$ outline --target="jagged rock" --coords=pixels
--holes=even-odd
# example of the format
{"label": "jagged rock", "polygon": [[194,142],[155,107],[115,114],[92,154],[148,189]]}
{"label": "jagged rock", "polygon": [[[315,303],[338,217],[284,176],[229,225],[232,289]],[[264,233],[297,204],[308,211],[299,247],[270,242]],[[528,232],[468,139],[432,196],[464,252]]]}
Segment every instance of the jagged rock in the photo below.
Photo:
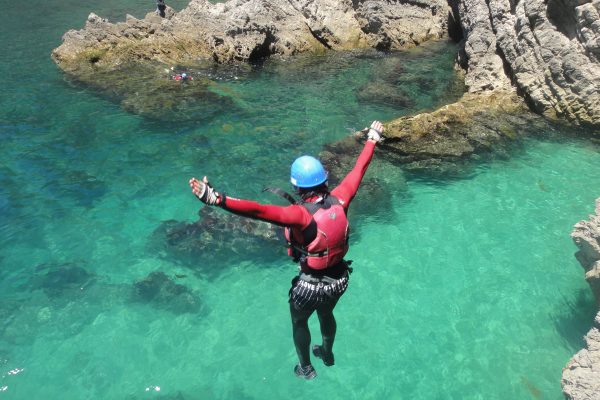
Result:
{"label": "jagged rock", "polygon": [[133,300],[149,303],[157,307],[171,311],[178,314],[196,312],[201,309],[201,305],[196,294],[186,286],[176,283],[162,271],[155,271],[133,284]]}
{"label": "jagged rock", "polygon": [[585,270],[585,278],[591,287],[598,304],[600,304],[600,199],[597,199],[596,206],[595,215],[590,215],[589,220],[585,221],[581,221],[576,224],[571,235],[579,250],[576,254],[577,259]]}
{"label": "jagged rock", "polygon": [[[563,370],[561,385],[566,398],[571,400],[600,399],[600,311],[596,316],[593,327],[585,337],[585,347],[574,356]],[[586,281],[590,284],[598,304],[600,304],[600,197],[596,201],[595,214],[590,216],[588,221],[581,221],[576,224],[571,235],[579,250],[576,254],[576,257],[584,269]]]}
{"label": "jagged rock", "polygon": [[503,60],[497,52],[497,43],[489,13],[488,3],[484,1],[463,0],[458,2],[459,11],[464,29],[463,33],[466,39],[464,45],[464,55],[466,59],[467,71],[465,82],[470,92],[476,92],[484,90],[507,90],[512,86],[503,69]]}
{"label": "jagged rock", "polygon": [[550,117],[563,117],[580,123],[596,125],[600,124],[600,65],[599,61],[600,25],[599,11],[600,4],[599,0],[533,0],[516,2],[507,0],[455,0],[454,5],[458,9],[465,38],[463,65],[468,64],[466,82],[472,92],[491,89],[502,89],[508,86],[507,74],[522,93],[533,109]]}
{"label": "jagged rock", "polygon": [[114,24],[91,13],[83,30],[69,30],[63,37],[63,43],[52,52],[53,59],[63,70],[77,76],[84,70],[114,70],[131,63],[140,64],[151,60],[167,64],[180,64],[193,63],[200,59],[212,59],[222,63],[241,61],[256,61],[271,55],[290,55],[308,51],[322,51],[326,49],[348,49],[374,47],[381,49],[396,49],[412,46],[430,38],[439,38],[445,34],[449,8],[444,0],[411,0],[398,2],[391,0],[369,0],[363,1],[341,0],[292,0],[231,0],[225,3],[212,4],[206,0],[192,0],[185,9],[164,19],[150,13],[142,21],[128,15],[126,22]]}
{"label": "jagged rock", "polygon": [[[225,3],[212,4],[206,0],[193,0],[179,14],[168,8],[166,19],[149,12],[143,20],[127,15],[125,22],[112,23],[91,12],[83,30],[69,30],[63,37],[63,43],[51,53],[54,61],[77,82],[89,85],[110,97],[116,97],[127,111],[162,120],[193,120],[206,119],[235,107],[235,100],[212,88],[214,83],[204,72],[215,63],[254,63],[272,55],[287,56],[305,52],[322,52],[327,49],[341,50],[361,48],[396,49],[410,47],[431,38],[439,38],[445,34],[449,7],[443,0],[411,0],[398,3],[392,0],[344,1],[332,0],[231,0]],[[199,71],[194,80],[183,86],[178,82],[173,82],[165,71],[173,65]],[[405,104],[407,100],[390,92],[386,97],[387,104]]]}
{"label": "jagged rock", "polygon": [[532,132],[548,130],[548,122],[531,112],[513,91],[496,91],[494,92],[467,93],[457,102],[440,108],[432,112],[399,118],[386,124],[386,139],[381,146],[382,156],[396,163],[402,164],[404,169],[434,175],[450,175],[461,174],[465,167],[464,162],[487,153],[501,154],[516,140]]}
{"label": "jagged rock", "polygon": [[571,359],[563,370],[561,383],[562,389],[566,399],[573,400],[581,400],[596,399],[600,398],[600,312],[596,317],[592,329],[585,335],[585,347],[581,350]]}

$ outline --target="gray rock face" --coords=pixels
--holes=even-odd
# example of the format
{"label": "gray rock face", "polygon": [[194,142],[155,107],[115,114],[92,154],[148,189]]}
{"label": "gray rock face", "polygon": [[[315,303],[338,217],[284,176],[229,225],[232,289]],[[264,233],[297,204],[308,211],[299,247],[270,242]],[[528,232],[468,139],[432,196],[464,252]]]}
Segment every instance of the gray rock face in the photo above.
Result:
{"label": "gray rock face", "polygon": [[576,257],[585,270],[585,279],[590,285],[597,301],[600,305],[600,199],[596,200],[596,215],[590,215],[589,221],[581,221],[576,224],[571,236],[580,250],[576,253]]}
{"label": "gray rock face", "polygon": [[465,46],[462,63],[468,65],[466,82],[472,92],[506,87],[508,83],[507,74],[521,91],[535,110],[550,116],[564,117],[570,120],[587,124],[600,124],[600,0],[530,0],[524,1],[496,0],[462,0],[457,4],[465,37]]}
{"label": "gray rock face", "polygon": [[503,61],[497,51],[498,46],[491,19],[488,5],[486,1],[477,1],[463,0],[458,5],[465,36],[464,53],[460,55],[467,58],[461,61],[468,67],[465,82],[470,92],[478,92],[484,90],[507,89],[511,87],[511,83],[503,70]]}
{"label": "gray rock face", "polygon": [[[596,317],[592,328],[585,337],[586,346],[574,356],[563,370],[561,385],[566,398],[571,400],[600,399],[600,312]],[[591,215],[588,221],[582,221],[576,224],[571,235],[576,245],[581,250],[575,255],[584,268],[586,279],[592,288],[597,301],[600,303],[600,197],[596,202],[595,215]]]}
{"label": "gray rock face", "polygon": [[83,30],[70,30],[63,37],[63,44],[53,51],[52,57],[62,69],[75,75],[89,68],[115,70],[126,64],[153,61],[182,64],[196,62],[200,59],[212,59],[222,63],[253,61],[272,55],[293,55],[301,52],[375,47],[381,49],[395,49],[409,47],[428,39],[442,37],[446,31],[449,7],[444,0],[232,0],[225,3],[212,4],[206,0],[192,0],[186,8],[177,14],[169,9],[165,19],[150,12],[142,21],[128,15],[126,22],[114,24],[91,13]]}

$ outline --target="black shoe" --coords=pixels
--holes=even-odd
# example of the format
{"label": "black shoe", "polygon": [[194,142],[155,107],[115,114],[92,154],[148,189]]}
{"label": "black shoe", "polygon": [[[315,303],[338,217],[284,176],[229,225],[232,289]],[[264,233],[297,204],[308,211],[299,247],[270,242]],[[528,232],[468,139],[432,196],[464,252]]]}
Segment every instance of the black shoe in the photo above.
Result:
{"label": "black shoe", "polygon": [[312,349],[313,355],[318,358],[321,358],[325,366],[333,366],[334,364],[334,358],[333,353],[326,355],[323,351],[322,346],[318,345],[314,345]]}
{"label": "black shoe", "polygon": [[317,375],[312,365],[307,365],[309,366],[303,367],[299,364],[297,364],[294,368],[295,375],[300,378],[303,378],[307,380],[311,380],[315,378]]}

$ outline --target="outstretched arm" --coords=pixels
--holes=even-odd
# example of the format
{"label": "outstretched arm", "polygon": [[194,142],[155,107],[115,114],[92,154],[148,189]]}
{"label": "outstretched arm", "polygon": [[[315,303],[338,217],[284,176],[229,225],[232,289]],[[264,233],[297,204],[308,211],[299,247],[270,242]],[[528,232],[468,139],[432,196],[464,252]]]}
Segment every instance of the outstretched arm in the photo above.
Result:
{"label": "outstretched arm", "polygon": [[354,167],[336,188],[332,191],[332,195],[338,198],[342,204],[344,208],[348,208],[350,203],[357,193],[359,186],[370,163],[374,152],[375,146],[381,139],[381,135],[384,129],[380,121],[374,121],[372,124],[368,134],[368,138],[363,149],[356,162]]}
{"label": "outstretched arm", "polygon": [[190,179],[189,183],[193,193],[199,200],[209,205],[217,205],[230,212],[250,218],[263,220],[281,226],[296,227],[301,229],[307,226],[310,222],[311,217],[301,206],[295,205],[291,205],[286,207],[262,204],[252,201],[239,199],[220,194],[213,189],[205,176],[202,182],[195,178]]}

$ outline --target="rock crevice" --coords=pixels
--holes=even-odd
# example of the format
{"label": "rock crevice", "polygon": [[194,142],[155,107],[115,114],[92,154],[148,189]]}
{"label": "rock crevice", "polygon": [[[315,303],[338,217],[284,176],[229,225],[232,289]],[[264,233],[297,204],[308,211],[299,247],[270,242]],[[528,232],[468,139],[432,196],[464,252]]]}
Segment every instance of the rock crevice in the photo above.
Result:
{"label": "rock crevice", "polygon": [[600,65],[598,61],[600,46],[600,20],[598,12],[600,5],[599,0],[555,0],[551,1],[535,0],[515,2],[508,0],[461,0],[458,8],[465,37],[464,50],[467,72],[465,82],[471,92],[504,89],[513,83],[524,96],[534,110],[550,117],[561,117],[579,123],[597,126],[600,122]]}

